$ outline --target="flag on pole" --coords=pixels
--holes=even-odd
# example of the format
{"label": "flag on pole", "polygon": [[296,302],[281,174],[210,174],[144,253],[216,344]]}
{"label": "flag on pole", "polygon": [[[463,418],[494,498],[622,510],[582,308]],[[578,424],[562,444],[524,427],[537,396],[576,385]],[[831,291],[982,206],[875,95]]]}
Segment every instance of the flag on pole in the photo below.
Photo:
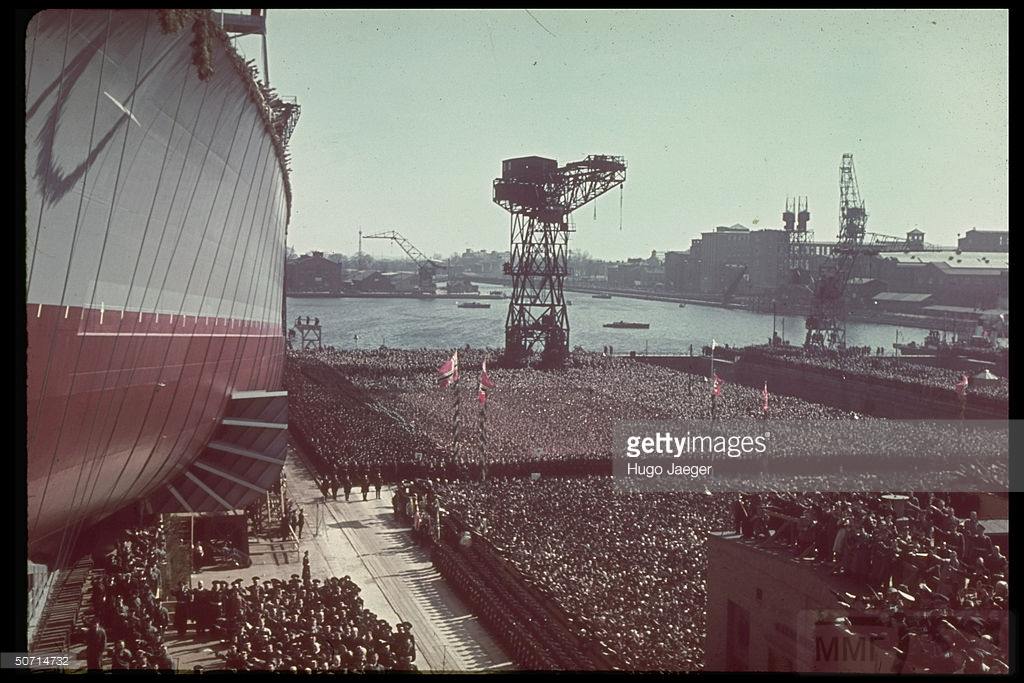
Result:
{"label": "flag on pole", "polygon": [[440,376],[438,384],[442,387],[447,387],[459,380],[458,359],[458,353],[456,350],[452,357],[436,370]]}
{"label": "flag on pole", "polygon": [[768,402],[769,400],[769,394],[767,388],[767,384],[765,381],[763,392],[763,409],[766,414],[769,408]]}
{"label": "flag on pole", "polygon": [[962,397],[964,396],[969,385],[969,381],[967,375],[963,374],[959,382],[955,386],[957,393]]}
{"label": "flag on pole", "polygon": [[485,404],[487,399],[487,390],[495,388],[497,387],[489,377],[486,367],[486,362],[484,360],[479,378],[478,389],[478,400],[481,404]]}
{"label": "flag on pole", "polygon": [[725,384],[719,377],[716,372],[714,375],[714,381],[712,389],[712,395],[716,397],[720,395],[722,386]]}
{"label": "flag on pole", "polygon": [[483,363],[478,382],[479,420],[478,427],[481,469],[481,477],[482,481],[486,481],[487,471],[487,446],[485,424],[487,390],[497,387],[490,378],[487,372],[485,359]]}

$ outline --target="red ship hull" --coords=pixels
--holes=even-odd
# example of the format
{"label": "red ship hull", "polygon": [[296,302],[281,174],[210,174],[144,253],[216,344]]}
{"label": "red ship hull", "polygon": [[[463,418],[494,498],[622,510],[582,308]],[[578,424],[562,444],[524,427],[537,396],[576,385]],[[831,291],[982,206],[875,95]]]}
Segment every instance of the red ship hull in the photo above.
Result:
{"label": "red ship hull", "polygon": [[180,472],[209,439],[232,392],[280,386],[284,344],[279,325],[249,321],[147,314],[35,305],[28,309],[28,439],[31,456],[28,462],[28,506],[30,539],[38,557],[57,549],[69,511],[76,511],[78,527],[115,511],[129,501],[141,499]]}

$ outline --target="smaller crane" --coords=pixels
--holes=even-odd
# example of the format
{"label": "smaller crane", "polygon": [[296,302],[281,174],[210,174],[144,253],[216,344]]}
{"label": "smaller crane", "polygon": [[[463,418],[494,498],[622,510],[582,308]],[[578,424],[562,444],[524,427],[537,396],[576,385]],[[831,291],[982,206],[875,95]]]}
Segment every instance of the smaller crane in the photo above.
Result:
{"label": "smaller crane", "polygon": [[439,264],[430,259],[399,233],[395,229],[369,235],[361,235],[361,239],[388,239],[397,243],[415,264],[419,273],[419,282],[421,291],[434,293],[434,283],[433,279],[436,272],[441,269],[447,269],[446,265]]}

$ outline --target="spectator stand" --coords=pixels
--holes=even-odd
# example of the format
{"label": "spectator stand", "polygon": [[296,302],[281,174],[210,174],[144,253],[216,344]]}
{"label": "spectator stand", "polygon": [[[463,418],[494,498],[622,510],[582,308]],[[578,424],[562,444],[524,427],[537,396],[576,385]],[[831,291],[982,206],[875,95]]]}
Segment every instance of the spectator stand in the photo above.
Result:
{"label": "spectator stand", "polygon": [[487,539],[454,514],[444,509],[443,504],[426,482],[404,482],[397,487],[394,508],[397,519],[413,526],[413,532],[420,541],[431,546],[432,559],[439,572],[482,620],[520,667],[535,670],[613,670],[623,667],[604,645],[581,638],[571,620],[563,610],[523,580],[521,574],[506,561]]}

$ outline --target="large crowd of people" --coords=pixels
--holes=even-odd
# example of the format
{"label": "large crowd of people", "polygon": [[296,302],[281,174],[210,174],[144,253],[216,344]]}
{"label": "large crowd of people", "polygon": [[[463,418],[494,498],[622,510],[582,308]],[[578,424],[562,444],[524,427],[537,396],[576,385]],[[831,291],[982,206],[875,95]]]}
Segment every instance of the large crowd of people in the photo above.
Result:
{"label": "large crowd of people", "polygon": [[488,480],[486,484],[467,482],[440,484],[437,491],[445,510],[459,517],[466,526],[479,532],[544,594],[561,606],[591,640],[631,669],[691,670],[701,668],[706,627],[705,599],[708,532],[731,525],[730,495],[661,493],[623,494],[614,491],[609,477]]}
{"label": "large crowd of people", "polygon": [[307,557],[303,558],[303,575],[295,574],[290,580],[253,578],[249,586],[240,578],[231,584],[216,580],[210,589],[199,582],[194,589],[183,585],[177,591],[176,627],[184,637],[192,626],[199,638],[206,634],[222,641],[221,655],[226,668],[238,671],[260,670],[281,671],[352,671],[415,670],[415,643],[410,624],[403,622],[395,628],[364,607],[359,588],[349,577],[312,578]]}
{"label": "large crowd of people", "polygon": [[[711,418],[711,385],[707,378],[621,358],[575,351],[566,370],[488,368],[490,377],[497,385],[483,409],[476,399],[476,374],[486,353],[460,350],[461,387],[440,388],[435,370],[445,359],[443,351],[382,351],[324,351],[292,355],[287,372],[293,428],[312,453],[321,477],[324,494],[348,487],[358,490],[369,482],[431,477],[438,479],[478,479],[485,470],[488,476],[561,476],[610,474],[616,424],[654,420]],[[889,474],[900,467],[928,476],[942,460],[947,477],[922,479],[917,486],[970,486],[983,483],[1005,484],[1005,463],[993,462],[972,469],[955,439],[941,440],[937,449],[921,448],[941,436],[941,432],[905,422],[897,431],[891,421],[875,419],[786,396],[770,395],[766,414],[762,390],[729,383],[714,398],[714,415],[721,420],[759,420],[766,416],[786,423],[785,438],[776,439],[771,450],[772,470],[784,466],[797,473],[804,458],[823,456],[823,428],[855,430],[858,440],[831,433],[833,444],[864,444],[873,471]],[[757,458],[724,463],[735,469],[764,466]],[[453,420],[459,400],[459,440],[456,448]],[[1000,432],[977,434],[978,438],[999,439]],[[929,470],[907,461],[928,459]],[[993,457],[1001,455],[999,448],[984,448]],[[850,469],[852,452],[842,451]]]}
{"label": "large crowd of people", "polygon": [[[667,670],[694,669],[702,666],[706,607],[707,535],[712,530],[733,530],[766,546],[790,549],[796,557],[811,559],[865,587],[865,595],[884,596],[910,634],[927,635],[940,644],[949,642],[935,636],[938,625],[972,644],[953,657],[967,671],[1004,671],[1006,660],[1007,559],[973,516],[957,520],[949,503],[934,495],[905,496],[872,494],[739,494],[649,493],[630,495],[614,490],[608,478],[513,479],[439,484],[438,495],[444,510],[484,537],[541,591],[557,602],[590,637],[630,667]],[[934,672],[949,664],[951,646],[939,651],[918,645],[916,652],[906,647],[897,651],[900,664]],[[865,606],[852,595],[834,605],[855,612]]]}
{"label": "large crowd of people", "polygon": [[[489,473],[498,474],[515,463],[574,463],[608,459],[612,452],[614,425],[619,422],[680,418],[709,419],[712,414],[710,382],[706,378],[639,363],[627,358],[612,358],[593,353],[574,351],[569,367],[559,371],[488,369],[496,387],[484,409],[482,439],[476,377],[485,356],[483,351],[459,351],[463,378],[457,387],[438,388],[436,370],[446,359],[442,351],[324,351],[291,355],[286,380],[291,400],[291,421],[306,438],[317,456],[331,467],[340,462],[393,474],[397,462],[413,459],[430,464],[433,473],[448,479],[479,466],[484,453]],[[715,416],[722,419],[761,416],[763,400],[760,390],[733,384],[715,397]],[[805,420],[850,417],[854,414],[782,395],[771,397],[771,416]],[[453,448],[453,418],[456,400],[460,401],[459,448]],[[404,471],[408,479],[426,473]]]}
{"label": "large crowd of people", "polygon": [[92,579],[91,592],[92,619],[85,636],[88,665],[90,669],[103,669],[109,659],[110,669],[148,669],[167,670],[174,668],[164,643],[164,634],[170,622],[169,611],[159,602],[160,568],[165,556],[165,540],[162,525],[126,529],[100,567],[101,571]]}
{"label": "large crowd of people", "polygon": [[[565,370],[506,369],[490,363],[489,376],[496,385],[484,407],[477,403],[476,373],[491,351],[460,349],[461,382],[455,387],[439,388],[436,369],[450,357],[442,350],[325,351],[291,354],[285,377],[292,401],[291,422],[314,456],[324,497],[352,488],[364,494],[373,480],[397,481],[432,476],[438,509],[486,538],[538,590],[559,605],[590,642],[629,668],[687,670],[701,667],[706,626],[707,535],[712,530],[733,528],[765,544],[791,548],[886,596],[894,589],[904,602],[961,610],[1005,608],[1006,559],[972,519],[955,520],[949,507],[935,499],[910,499],[907,519],[883,507],[878,494],[788,494],[779,492],[842,490],[939,490],[956,484],[963,471],[914,467],[903,473],[846,472],[829,486],[802,471],[766,473],[738,488],[763,494],[629,492],[587,466],[611,459],[616,422],[712,418],[711,383],[705,378],[602,354],[574,351]],[[947,371],[915,366],[911,371],[866,353],[842,358],[795,356],[797,362],[949,390],[960,376]],[[962,665],[970,670],[998,671],[1005,660],[1005,638],[994,620],[977,622],[944,613],[941,622],[978,640]],[[849,412],[774,394],[770,399],[769,417],[804,422],[870,420]],[[728,384],[714,398],[714,415],[721,419],[765,417],[761,390]],[[906,619],[907,628],[937,627],[932,617]],[[459,446],[453,445],[455,401],[461,401]],[[478,482],[484,453],[489,479]],[[1006,479],[983,468],[972,474]],[[919,454],[912,443],[892,447]],[[426,515],[423,528],[433,529],[433,515]],[[562,462],[565,470],[544,468]]]}
{"label": "large crowd of people", "polygon": [[[874,600],[888,610],[886,625],[898,625],[902,633],[897,653],[901,667],[910,659],[915,669],[936,672],[1007,673],[1007,628],[1008,588],[1007,559],[973,514],[958,520],[951,503],[933,494],[899,495],[818,493],[745,496],[732,501],[734,530],[745,537],[773,547],[790,549],[800,559],[811,559],[867,587],[869,596],[837,595],[841,605],[854,614],[869,612],[865,603]],[[912,659],[911,635],[931,640],[927,647],[914,640],[918,656]]]}

